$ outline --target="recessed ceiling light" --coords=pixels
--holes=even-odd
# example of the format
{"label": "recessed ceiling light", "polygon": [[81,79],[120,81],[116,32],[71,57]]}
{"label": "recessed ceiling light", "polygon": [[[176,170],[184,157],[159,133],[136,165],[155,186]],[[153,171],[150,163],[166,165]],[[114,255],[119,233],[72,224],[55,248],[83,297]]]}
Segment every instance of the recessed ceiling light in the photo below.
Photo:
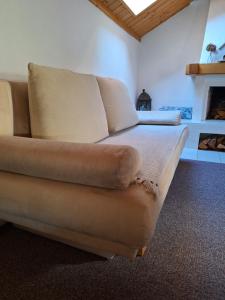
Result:
{"label": "recessed ceiling light", "polygon": [[155,0],[123,0],[125,3],[131,10],[135,15],[137,15],[147,8],[149,6],[155,2],[157,1]]}

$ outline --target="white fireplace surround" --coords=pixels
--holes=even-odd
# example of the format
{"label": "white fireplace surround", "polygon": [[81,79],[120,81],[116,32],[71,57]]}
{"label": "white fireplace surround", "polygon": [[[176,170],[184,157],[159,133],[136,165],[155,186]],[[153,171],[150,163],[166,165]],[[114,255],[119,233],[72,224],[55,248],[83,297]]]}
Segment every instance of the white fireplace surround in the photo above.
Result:
{"label": "white fireplace surround", "polygon": [[[225,86],[225,74],[223,75],[208,75],[192,77],[193,103],[193,119],[189,122],[184,120],[184,123],[187,123],[190,131],[190,135],[186,145],[187,148],[197,149],[198,147],[199,137],[200,133],[206,133],[225,134],[225,120],[206,120],[208,110],[209,100],[209,93],[210,87]],[[208,53],[206,50],[206,46],[210,43],[215,43],[218,47],[222,45],[225,41],[224,37],[225,35],[225,28],[224,24],[225,20],[225,15],[221,13],[225,11],[225,0],[210,0],[209,11],[207,20],[206,24],[205,35],[202,48],[202,52],[201,56],[200,63],[207,63],[208,57]],[[219,54],[224,55],[225,53],[222,52]]]}
{"label": "white fireplace surround", "polygon": [[[209,104],[209,93],[210,87],[225,87],[225,75],[218,76],[214,75],[210,75],[208,76],[198,76],[194,78],[193,79],[193,83],[195,86],[195,98],[193,106],[193,122],[199,122],[204,121],[206,120]],[[221,122],[221,119],[220,121],[217,122]],[[221,126],[221,123],[217,123],[220,124]]]}
{"label": "white fireplace surround", "polygon": [[186,148],[198,149],[198,145],[200,133],[223,134],[225,133],[225,120],[206,120],[208,110],[209,102],[209,93],[210,87],[225,87],[225,75],[208,75],[206,76],[200,76],[192,77],[192,82],[194,86],[194,92],[193,115],[192,120],[188,121],[182,121],[187,124],[189,128],[190,134],[186,144]]}

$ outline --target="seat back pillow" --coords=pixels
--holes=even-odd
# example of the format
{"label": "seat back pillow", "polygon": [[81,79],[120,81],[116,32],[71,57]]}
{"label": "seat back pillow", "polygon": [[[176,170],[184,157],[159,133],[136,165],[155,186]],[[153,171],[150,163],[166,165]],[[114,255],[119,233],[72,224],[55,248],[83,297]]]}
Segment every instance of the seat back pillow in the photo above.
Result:
{"label": "seat back pillow", "polygon": [[108,123],[109,132],[113,133],[114,132],[136,125],[139,121],[135,107],[131,100],[127,89],[125,85],[121,81],[109,78],[97,77],[98,82],[101,94],[105,109]]}
{"label": "seat back pillow", "polygon": [[0,80],[0,123],[1,121],[0,130],[0,136],[4,135],[9,136],[7,135],[12,136],[14,133],[14,129],[13,110],[12,95],[10,86],[9,82],[2,80]]}
{"label": "seat back pillow", "polygon": [[28,65],[29,73],[28,87],[29,95],[29,100],[31,123],[31,129],[32,137],[73,142],[91,143],[96,142],[108,136],[108,130],[106,116],[97,81],[95,77],[91,75],[79,74],[71,71],[36,65],[31,63]]}

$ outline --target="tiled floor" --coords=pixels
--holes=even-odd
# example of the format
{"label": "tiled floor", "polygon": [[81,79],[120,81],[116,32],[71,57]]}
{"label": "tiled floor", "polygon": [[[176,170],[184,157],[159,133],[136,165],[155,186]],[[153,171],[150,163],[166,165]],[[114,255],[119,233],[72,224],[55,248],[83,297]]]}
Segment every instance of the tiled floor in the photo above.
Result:
{"label": "tiled floor", "polygon": [[196,160],[203,161],[213,162],[220,163],[224,163],[225,165],[225,152],[208,151],[198,150],[190,148],[184,148],[183,152],[182,153],[181,158],[186,159]]}

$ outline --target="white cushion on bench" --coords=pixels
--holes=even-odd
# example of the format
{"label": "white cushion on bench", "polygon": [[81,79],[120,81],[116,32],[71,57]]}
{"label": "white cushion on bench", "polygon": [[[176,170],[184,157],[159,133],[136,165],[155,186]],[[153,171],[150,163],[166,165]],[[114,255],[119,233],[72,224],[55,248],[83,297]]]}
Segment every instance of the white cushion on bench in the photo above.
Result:
{"label": "white cushion on bench", "polygon": [[181,120],[181,115],[179,111],[138,111],[139,124],[149,125],[153,124],[158,125],[179,125]]}

